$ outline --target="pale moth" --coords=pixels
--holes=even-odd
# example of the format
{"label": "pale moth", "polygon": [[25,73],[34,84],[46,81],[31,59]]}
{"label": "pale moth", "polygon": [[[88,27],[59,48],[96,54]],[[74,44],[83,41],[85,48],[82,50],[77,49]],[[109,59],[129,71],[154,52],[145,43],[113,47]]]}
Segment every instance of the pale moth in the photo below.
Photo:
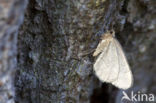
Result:
{"label": "pale moth", "polygon": [[108,31],[102,36],[102,40],[101,41],[98,45],[94,53],[93,52],[93,56],[97,56],[100,52],[100,54],[97,59],[94,65],[94,70],[97,77],[103,82],[105,82],[110,83],[119,88],[123,89],[127,89],[131,87],[133,83],[133,79],[132,74],[130,68],[123,51],[121,46],[115,37],[115,32],[113,31]]}

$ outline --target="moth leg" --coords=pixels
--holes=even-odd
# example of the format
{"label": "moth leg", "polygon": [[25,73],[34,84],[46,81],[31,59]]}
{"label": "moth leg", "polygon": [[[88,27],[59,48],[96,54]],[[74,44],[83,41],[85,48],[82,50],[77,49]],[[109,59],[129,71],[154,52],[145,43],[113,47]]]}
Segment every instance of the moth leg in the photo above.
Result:
{"label": "moth leg", "polygon": [[77,56],[72,56],[71,59],[80,60],[81,58],[86,56],[94,52],[96,50],[94,49],[90,50],[82,51],[80,53],[79,52]]}
{"label": "moth leg", "polygon": [[80,58],[90,54],[94,52],[95,49],[91,49],[93,50],[84,51],[80,53],[78,53],[78,57]]}

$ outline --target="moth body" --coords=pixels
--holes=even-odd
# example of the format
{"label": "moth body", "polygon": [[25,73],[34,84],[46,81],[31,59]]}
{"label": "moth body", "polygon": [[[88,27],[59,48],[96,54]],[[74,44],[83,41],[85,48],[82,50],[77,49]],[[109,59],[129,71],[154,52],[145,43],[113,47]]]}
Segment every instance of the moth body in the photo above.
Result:
{"label": "moth body", "polygon": [[130,68],[123,51],[121,46],[117,40],[115,38],[115,33],[113,32],[108,32],[104,34],[101,39],[102,39],[100,43],[98,45],[94,53],[93,52],[93,56],[95,56],[99,55],[94,65],[94,70],[97,77],[103,82],[107,82],[112,84],[119,88],[123,89],[127,89],[131,87],[133,82],[132,74]]}

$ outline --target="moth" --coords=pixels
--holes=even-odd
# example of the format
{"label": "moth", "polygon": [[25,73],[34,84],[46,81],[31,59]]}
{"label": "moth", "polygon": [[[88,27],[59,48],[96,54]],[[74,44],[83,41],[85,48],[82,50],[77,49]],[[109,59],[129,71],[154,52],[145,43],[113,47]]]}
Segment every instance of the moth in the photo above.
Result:
{"label": "moth", "polygon": [[112,31],[108,31],[102,36],[101,41],[98,45],[96,49],[93,54],[93,56],[95,56],[99,55],[94,65],[94,70],[97,77],[103,82],[111,83],[112,84],[117,87],[121,89],[127,89],[131,87],[133,83],[133,79],[131,69],[130,71],[130,67],[128,63],[125,55],[120,44],[115,37],[115,33],[112,29]]}

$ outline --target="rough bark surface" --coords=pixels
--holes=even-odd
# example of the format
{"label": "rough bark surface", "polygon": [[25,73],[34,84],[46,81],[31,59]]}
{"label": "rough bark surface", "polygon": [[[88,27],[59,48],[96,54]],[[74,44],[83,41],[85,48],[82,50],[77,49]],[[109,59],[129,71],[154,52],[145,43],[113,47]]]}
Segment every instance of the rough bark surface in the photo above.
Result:
{"label": "rough bark surface", "polygon": [[0,0],[0,103],[14,103],[14,95],[15,97],[14,88],[14,84],[13,84],[16,65],[17,63],[16,59],[17,49],[17,39],[18,29],[23,20],[24,15],[24,11],[27,4],[27,0]]}
{"label": "rough bark surface", "polygon": [[124,49],[134,75],[134,85],[128,92],[132,90],[152,93],[156,92],[154,85],[155,85],[156,81],[154,77],[155,69],[156,65],[155,64],[156,61],[154,57],[156,48],[155,43],[156,38],[155,33],[156,27],[156,6],[155,0],[146,1],[148,0],[31,0],[27,9],[23,26],[21,28],[19,33],[18,52],[18,69],[16,77],[16,102],[19,103],[105,103],[121,103],[122,91],[108,84],[100,83],[94,75],[93,68],[93,64],[96,59],[92,57],[92,52],[96,47],[102,34],[109,29],[115,29],[117,37]]}

